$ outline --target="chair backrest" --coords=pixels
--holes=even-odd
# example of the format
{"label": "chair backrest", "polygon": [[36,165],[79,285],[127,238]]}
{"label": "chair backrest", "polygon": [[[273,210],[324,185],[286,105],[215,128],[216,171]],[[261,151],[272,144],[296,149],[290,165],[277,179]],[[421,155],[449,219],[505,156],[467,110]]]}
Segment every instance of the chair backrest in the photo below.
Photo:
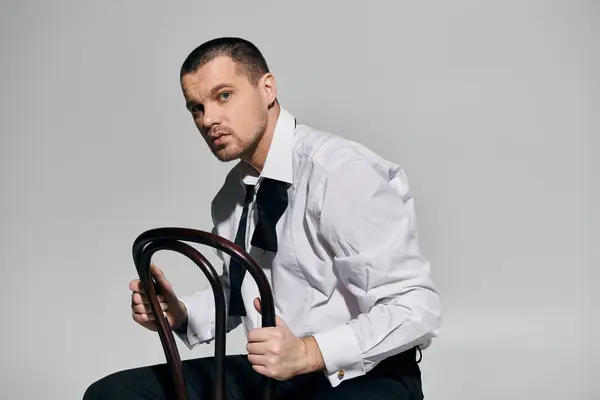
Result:
{"label": "chair backrest", "polygon": [[[138,236],[134,242],[132,251],[136,269],[149,300],[156,319],[158,332],[172,377],[174,395],[176,400],[188,400],[181,360],[172,331],[162,312],[157,296],[157,292],[150,268],[151,258],[154,253],[161,250],[169,250],[178,252],[188,257],[201,269],[209,281],[214,294],[215,304],[215,375],[214,386],[215,400],[225,400],[225,373],[226,309],[224,292],[217,272],[207,259],[193,247],[183,242],[192,242],[218,249],[235,259],[245,268],[257,283],[261,299],[262,327],[275,326],[275,313],[272,292],[265,274],[255,260],[239,246],[224,238],[209,232],[187,228],[168,227],[149,230]],[[274,380],[263,376],[263,400],[270,400],[273,396]]]}

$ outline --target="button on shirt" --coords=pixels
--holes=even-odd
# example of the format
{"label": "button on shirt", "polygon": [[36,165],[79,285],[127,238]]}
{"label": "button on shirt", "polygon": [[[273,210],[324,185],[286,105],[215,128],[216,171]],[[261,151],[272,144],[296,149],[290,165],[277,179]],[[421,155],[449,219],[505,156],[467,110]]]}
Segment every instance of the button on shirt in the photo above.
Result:
{"label": "button on shirt", "polygon": [[[262,179],[269,178],[289,183],[287,208],[277,224],[278,248],[277,253],[250,246],[257,215],[255,202],[251,203],[246,239],[246,250],[262,267],[272,288],[276,312],[297,337],[314,336],[323,356],[326,374],[332,386],[365,374],[386,358],[416,346],[426,349],[437,334],[440,323],[440,300],[430,275],[430,263],[420,250],[415,217],[415,206],[406,175],[401,167],[384,159],[365,146],[336,135],[299,124],[287,110],[281,109],[264,167],[260,174],[242,161],[233,167],[212,203],[213,232],[233,242],[243,208],[244,184],[260,185]],[[215,310],[212,288],[208,288],[181,299],[188,311],[187,332],[176,334],[190,349],[215,338]],[[260,296],[251,274],[246,273],[241,287],[247,316],[227,318],[228,331],[242,323],[246,332],[261,326],[260,314],[253,307],[253,299]],[[229,255],[216,251],[223,262],[222,282],[229,299]]]}

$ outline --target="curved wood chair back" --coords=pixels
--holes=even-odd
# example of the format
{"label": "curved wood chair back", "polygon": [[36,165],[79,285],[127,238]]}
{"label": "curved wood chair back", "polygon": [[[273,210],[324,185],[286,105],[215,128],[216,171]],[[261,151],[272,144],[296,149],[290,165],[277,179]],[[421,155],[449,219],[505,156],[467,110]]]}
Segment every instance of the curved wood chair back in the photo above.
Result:
{"label": "curved wood chair back", "polygon": [[[224,291],[217,272],[207,259],[193,247],[184,242],[192,242],[218,249],[235,259],[245,268],[257,283],[261,299],[262,327],[275,326],[275,313],[272,292],[265,274],[255,260],[239,246],[228,240],[212,233],[188,228],[167,227],[148,230],[139,235],[134,242],[132,250],[136,269],[151,305],[151,309],[156,317],[157,329],[172,377],[174,400],[188,400],[187,393],[180,357],[171,328],[163,314],[158,300],[156,287],[151,275],[150,265],[153,254],[161,250],[175,251],[188,257],[201,269],[209,281],[214,294],[215,306],[215,369],[214,390],[215,400],[225,400],[225,376],[226,308]],[[274,380],[263,376],[263,391],[262,400],[271,400],[273,396]]]}

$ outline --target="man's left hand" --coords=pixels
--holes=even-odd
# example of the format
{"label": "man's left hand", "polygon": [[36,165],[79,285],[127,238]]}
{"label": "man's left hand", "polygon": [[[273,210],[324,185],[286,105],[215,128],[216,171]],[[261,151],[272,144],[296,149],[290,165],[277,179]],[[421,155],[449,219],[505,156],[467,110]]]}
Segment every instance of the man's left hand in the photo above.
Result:
{"label": "man's left hand", "polygon": [[[300,338],[294,335],[290,329],[280,317],[276,315],[276,327],[255,328],[249,332],[247,345],[248,359],[252,364],[255,371],[263,375],[279,380],[286,380],[296,375],[311,372],[322,368],[322,357],[314,338]],[[256,298],[253,303],[257,311],[261,313],[261,304],[260,299]]]}

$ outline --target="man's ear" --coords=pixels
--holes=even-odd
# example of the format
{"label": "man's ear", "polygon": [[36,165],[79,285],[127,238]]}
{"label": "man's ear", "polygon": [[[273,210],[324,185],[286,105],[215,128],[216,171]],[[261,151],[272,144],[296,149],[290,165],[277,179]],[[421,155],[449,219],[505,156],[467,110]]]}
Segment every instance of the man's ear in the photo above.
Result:
{"label": "man's ear", "polygon": [[273,75],[268,73],[263,76],[262,81],[262,87],[264,91],[264,95],[269,109],[273,107],[276,103],[277,97],[277,88],[275,79]]}

